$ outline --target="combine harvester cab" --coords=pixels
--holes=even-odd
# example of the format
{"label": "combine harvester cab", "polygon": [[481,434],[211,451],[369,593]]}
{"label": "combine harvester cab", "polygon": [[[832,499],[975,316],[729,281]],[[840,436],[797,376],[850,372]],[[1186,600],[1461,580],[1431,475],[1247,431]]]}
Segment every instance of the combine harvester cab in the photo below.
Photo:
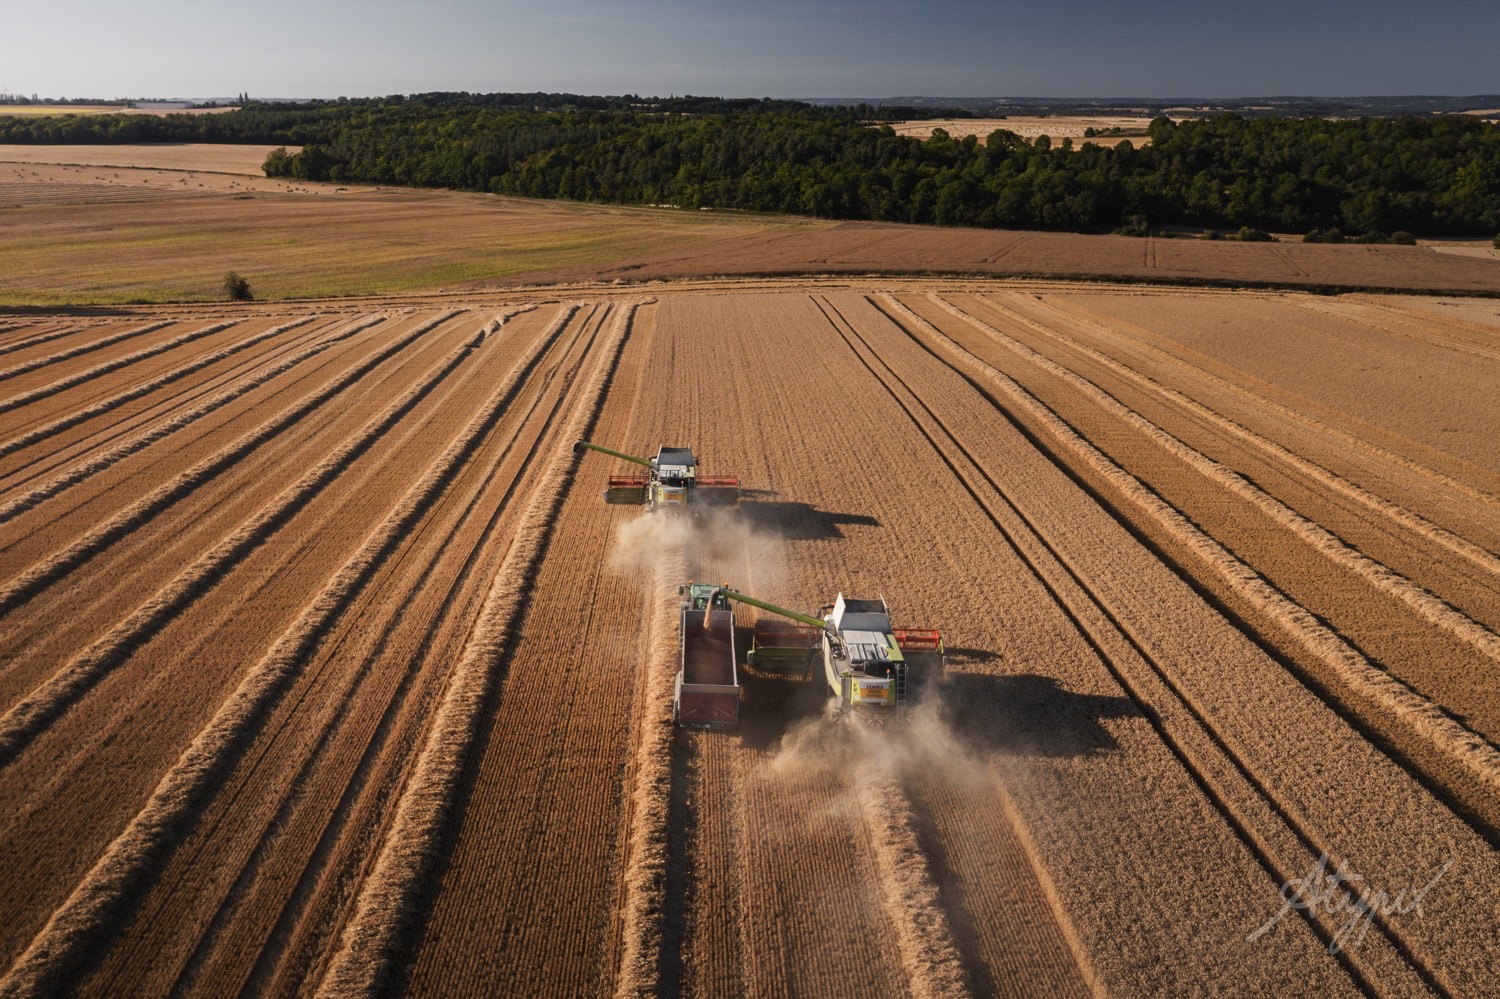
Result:
{"label": "combine harvester cab", "polygon": [[679,642],[680,666],[674,689],[673,721],[680,726],[703,728],[732,728],[738,724],[740,700],[735,644],[735,617],[732,608],[719,587],[691,582],[678,588],[681,596]]}
{"label": "combine harvester cab", "polygon": [[821,676],[829,694],[837,700],[836,713],[840,716],[856,710],[879,724],[895,710],[910,705],[926,685],[943,677],[944,653],[940,631],[926,628],[893,628],[885,600],[854,600],[839,594],[834,604],[823,607],[817,616],[802,614],[726,589],[725,596],[790,619],[795,625],[762,618],[757,622],[748,662],[756,670],[781,671],[800,669],[805,677],[815,673]]}
{"label": "combine harvester cab", "polygon": [[655,479],[650,504],[653,509],[673,513],[688,513],[696,477],[696,462],[689,449],[661,446],[652,464]]}
{"label": "combine harvester cab", "polygon": [[603,497],[608,504],[644,506],[653,511],[698,514],[703,507],[736,506],[740,499],[739,479],[732,477],[702,477],[697,474],[697,462],[690,449],[664,446],[660,447],[655,458],[647,459],[612,450],[584,441],[577,441],[573,450],[593,450],[645,467],[648,472],[610,477]]}

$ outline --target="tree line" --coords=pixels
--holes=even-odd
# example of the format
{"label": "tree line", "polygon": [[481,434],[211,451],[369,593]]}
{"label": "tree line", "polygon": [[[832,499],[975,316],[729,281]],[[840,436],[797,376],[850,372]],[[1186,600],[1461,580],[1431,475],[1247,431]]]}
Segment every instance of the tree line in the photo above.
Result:
{"label": "tree line", "polygon": [[231,115],[0,119],[0,142],[214,141],[302,145],[301,153],[274,152],[264,164],[267,175],[302,179],[450,188],[545,198],[802,214],[830,218],[1094,232],[1176,226],[1328,233],[1377,238],[1390,233],[1490,235],[1500,230],[1500,127],[1460,115],[1343,120],[1239,117],[1233,114],[1177,123],[1163,117],[1150,122],[1148,146],[1031,142],[1000,128],[982,142],[937,131],[927,141],[902,136],[876,122],[911,111],[870,106],[827,108],[786,101],[697,98],[583,97],[575,94],[443,94],[282,104],[253,102]]}

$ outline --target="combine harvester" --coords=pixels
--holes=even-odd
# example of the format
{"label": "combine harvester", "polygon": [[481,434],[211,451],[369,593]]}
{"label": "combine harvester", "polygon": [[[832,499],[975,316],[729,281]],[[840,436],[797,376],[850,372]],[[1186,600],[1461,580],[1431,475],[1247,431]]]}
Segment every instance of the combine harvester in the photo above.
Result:
{"label": "combine harvester", "polygon": [[[724,586],[691,583],[679,590],[690,599],[683,603],[681,640],[684,667],[678,678],[677,705],[694,684],[687,672],[688,648],[697,649],[710,639],[703,633],[728,626],[731,672],[733,668],[733,616],[728,602],[743,603],[797,622],[790,625],[762,618],[756,625],[748,661],[757,671],[784,672],[800,669],[805,679],[818,670],[832,699],[835,719],[854,713],[875,724],[881,724],[895,712],[911,704],[927,684],[943,678],[944,652],[940,633],[937,629],[893,628],[885,601],[848,599],[840,593],[835,602],[820,609],[817,615],[805,614],[762,601]],[[679,721],[686,716],[680,706],[674,709]],[[700,622],[693,611],[704,611]],[[727,632],[715,632],[721,642]]]}
{"label": "combine harvester", "polygon": [[644,506],[653,511],[686,512],[696,515],[702,507],[736,506],[740,500],[739,479],[732,477],[702,477],[697,474],[697,462],[690,449],[661,446],[653,460],[617,452],[586,441],[576,441],[574,451],[589,449],[649,468],[649,473],[610,477],[604,497],[607,504]]}

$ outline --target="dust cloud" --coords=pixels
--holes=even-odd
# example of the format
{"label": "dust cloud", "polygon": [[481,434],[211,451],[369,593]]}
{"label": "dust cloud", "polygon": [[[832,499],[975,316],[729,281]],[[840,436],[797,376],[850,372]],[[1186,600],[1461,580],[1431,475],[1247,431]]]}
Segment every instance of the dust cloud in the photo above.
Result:
{"label": "dust cloud", "polygon": [[986,765],[953,727],[940,693],[930,689],[919,703],[878,726],[852,713],[835,722],[826,713],[798,722],[787,731],[769,762],[768,775],[786,782],[821,781],[850,772],[849,760],[860,760],[858,771],[887,773],[903,779],[918,777],[929,780],[936,778],[955,788],[983,784]]}
{"label": "dust cloud", "polygon": [[606,563],[612,573],[641,580],[645,586],[663,559],[686,559],[690,565],[739,566],[753,567],[754,583],[731,578],[720,580],[735,588],[775,586],[782,575],[783,541],[778,535],[757,528],[748,523],[733,509],[711,509],[696,517],[648,514],[624,521],[616,530]]}
{"label": "dust cloud", "polygon": [[607,558],[607,568],[615,574],[648,580],[663,558],[680,558],[687,549],[695,531],[691,518],[681,517],[644,515],[624,521],[617,529]]}

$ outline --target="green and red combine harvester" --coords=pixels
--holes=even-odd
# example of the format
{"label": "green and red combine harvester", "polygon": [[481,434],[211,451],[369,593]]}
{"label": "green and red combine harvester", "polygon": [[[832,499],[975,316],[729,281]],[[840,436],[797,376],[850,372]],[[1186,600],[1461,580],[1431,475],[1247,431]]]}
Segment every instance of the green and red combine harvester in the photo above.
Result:
{"label": "green and red combine harvester", "polygon": [[643,506],[652,511],[696,514],[704,507],[736,506],[740,499],[739,479],[734,477],[707,477],[698,475],[697,462],[689,448],[660,446],[655,458],[648,459],[619,452],[585,441],[576,441],[574,451],[593,450],[645,467],[648,472],[610,477],[603,497],[608,504]]}
{"label": "green and red combine harvester", "polygon": [[911,704],[928,684],[943,679],[944,651],[939,630],[926,628],[893,628],[885,601],[850,599],[841,595],[815,615],[796,612],[743,594],[726,586],[690,582],[680,588],[680,667],[674,694],[674,721],[688,727],[732,727],[738,720],[740,693],[734,642],[735,624],[732,602],[743,603],[788,619],[792,624],[761,617],[755,627],[747,663],[758,672],[801,672],[804,679],[821,676],[837,719],[853,714],[877,725]]}

